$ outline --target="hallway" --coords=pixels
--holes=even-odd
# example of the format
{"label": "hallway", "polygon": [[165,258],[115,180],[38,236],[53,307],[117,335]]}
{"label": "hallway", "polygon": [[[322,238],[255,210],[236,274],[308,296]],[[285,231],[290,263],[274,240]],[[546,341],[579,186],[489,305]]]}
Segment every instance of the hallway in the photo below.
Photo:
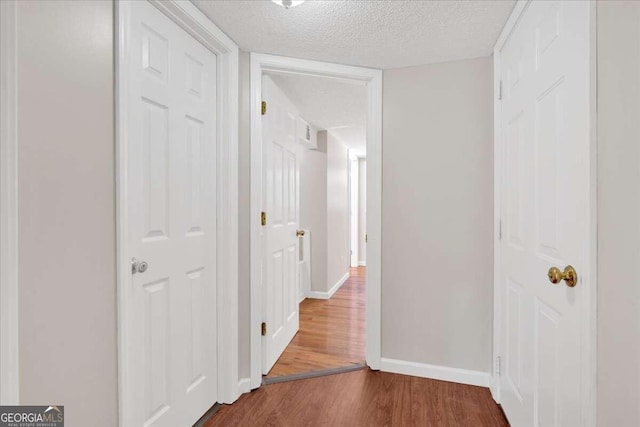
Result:
{"label": "hallway", "polygon": [[487,388],[381,372],[374,372],[366,368],[355,372],[268,385],[243,396],[232,405],[224,405],[205,423],[203,427],[236,426],[368,426],[451,426],[500,427],[509,425],[499,407],[493,400]]}
{"label": "hallway", "polygon": [[350,277],[334,295],[328,300],[306,298],[300,305],[300,326],[299,331],[266,377],[271,378],[355,365],[364,363],[365,327],[365,285],[366,267],[350,268]]}

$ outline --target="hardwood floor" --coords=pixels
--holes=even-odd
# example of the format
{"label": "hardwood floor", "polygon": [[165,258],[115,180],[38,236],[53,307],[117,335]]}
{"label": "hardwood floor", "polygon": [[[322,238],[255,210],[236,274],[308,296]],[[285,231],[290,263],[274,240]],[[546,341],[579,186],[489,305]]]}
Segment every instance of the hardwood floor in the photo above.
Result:
{"label": "hardwood floor", "polygon": [[351,276],[329,300],[305,299],[300,305],[300,327],[297,334],[266,377],[271,378],[347,366],[364,363],[365,325],[365,266],[350,269]]}
{"label": "hardwood floor", "polygon": [[315,426],[453,426],[476,427],[509,425],[498,405],[492,400],[489,390],[485,388],[363,369],[353,372],[263,386],[257,390],[244,395],[233,405],[225,405],[204,423],[204,427],[223,426],[276,426],[280,427]]}

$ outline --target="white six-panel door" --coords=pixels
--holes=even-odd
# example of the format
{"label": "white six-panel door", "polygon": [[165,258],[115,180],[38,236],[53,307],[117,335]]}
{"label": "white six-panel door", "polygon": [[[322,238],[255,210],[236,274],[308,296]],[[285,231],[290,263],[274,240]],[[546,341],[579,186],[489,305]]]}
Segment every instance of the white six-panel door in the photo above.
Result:
{"label": "white six-panel door", "polygon": [[130,336],[126,343],[131,386],[136,397],[131,406],[135,412],[132,425],[150,427],[190,426],[217,401],[216,333],[216,56],[146,1],[133,1],[131,5],[130,21],[126,27],[129,45],[127,90],[129,97],[125,111],[127,159],[126,218],[130,252],[138,261],[147,263],[147,270],[134,273],[130,290]]}
{"label": "white six-panel door", "polygon": [[[529,3],[506,42],[501,53],[502,99],[501,106],[503,161],[501,271],[496,274],[503,285],[501,400],[506,415],[513,426],[584,426],[582,402],[582,374],[589,349],[582,334],[585,317],[584,307],[588,283],[584,279],[587,272],[589,251],[590,120],[589,79],[589,2],[534,1]],[[579,280],[575,288],[568,287],[564,281],[553,285],[546,276],[550,267],[564,269],[568,264],[576,268]]]}
{"label": "white six-panel door", "polygon": [[263,293],[263,318],[266,323],[266,334],[263,338],[262,350],[263,354],[262,367],[263,374],[267,374],[298,331],[299,324],[298,281],[299,240],[297,236],[299,207],[295,131],[297,113],[294,106],[268,76],[264,76],[262,86],[263,98],[267,103],[267,112],[262,117],[264,168],[264,197],[263,204],[266,215],[266,224],[263,228],[264,236],[263,282],[265,286]]}

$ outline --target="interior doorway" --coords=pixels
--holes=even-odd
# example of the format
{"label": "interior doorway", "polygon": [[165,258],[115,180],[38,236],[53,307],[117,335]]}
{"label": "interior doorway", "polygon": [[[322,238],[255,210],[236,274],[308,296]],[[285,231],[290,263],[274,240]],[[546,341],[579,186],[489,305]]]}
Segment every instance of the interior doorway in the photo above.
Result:
{"label": "interior doorway", "polygon": [[366,87],[316,76],[300,76],[266,72],[262,77],[263,203],[264,210],[263,235],[263,282],[262,372],[265,382],[310,374],[317,375],[319,371],[349,369],[365,366],[365,267],[358,268],[358,235],[365,232],[359,229],[360,194],[359,163],[366,158]]}
{"label": "interior doorway", "polygon": [[[252,214],[261,220],[251,225],[251,388],[260,387],[265,376],[296,374],[284,360],[290,355],[292,360],[301,360],[301,347],[308,349],[313,338],[328,343],[328,337],[318,338],[311,321],[316,324],[321,312],[325,312],[323,330],[332,329],[331,319],[339,319],[336,308],[345,309],[349,304],[359,315],[342,314],[343,321],[354,325],[352,332],[362,338],[340,337],[343,343],[329,346],[338,353],[325,352],[304,358],[307,363],[302,369],[308,372],[345,366],[368,366],[379,370],[380,358],[380,168],[381,116],[381,71],[259,54],[251,54],[252,142]],[[290,89],[282,91],[285,77],[293,87],[312,77],[318,83],[310,87],[317,88],[324,82],[362,91],[362,155],[358,156],[358,148],[345,143],[350,125],[319,126],[300,113]],[[364,287],[364,267],[352,267],[351,167],[351,162],[366,155],[370,166],[365,181],[371,195],[365,198],[369,239],[369,269]],[[323,175],[324,188],[305,187],[305,174],[315,169]],[[304,210],[320,215],[319,224],[305,228],[304,223],[314,224],[314,219],[306,220]],[[312,159],[304,169],[299,163],[308,153]],[[319,163],[314,161],[325,155],[324,176]],[[299,334],[298,328],[309,332],[310,340]],[[314,202],[325,204],[314,211]],[[347,99],[338,91],[334,97]],[[326,237],[321,235],[329,231],[333,237]],[[351,342],[355,356],[350,358]]]}

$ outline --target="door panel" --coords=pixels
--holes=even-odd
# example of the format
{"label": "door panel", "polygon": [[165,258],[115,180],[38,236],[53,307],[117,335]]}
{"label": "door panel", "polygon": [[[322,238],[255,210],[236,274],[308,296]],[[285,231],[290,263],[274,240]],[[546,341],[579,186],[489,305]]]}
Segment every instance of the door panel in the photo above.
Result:
{"label": "door panel", "polygon": [[127,90],[129,97],[126,108],[127,204],[126,218],[131,255],[148,263],[148,269],[133,274],[130,302],[131,335],[128,344],[130,354],[131,386],[140,405],[135,406],[134,425],[149,427],[192,425],[217,401],[216,325],[216,283],[216,57],[147,1],[130,2],[131,18],[126,29],[129,54]]}
{"label": "door panel", "polygon": [[295,133],[297,114],[294,106],[268,76],[263,76],[263,99],[267,101],[267,112],[262,118],[265,174],[264,201],[267,223],[264,229],[265,253],[263,282],[265,286],[263,294],[264,301],[263,316],[267,325],[267,332],[263,339],[263,374],[267,374],[298,331],[299,321],[298,299],[299,277],[298,268],[299,240],[296,234],[298,228],[299,196]]}
{"label": "door panel", "polygon": [[143,361],[144,373],[144,407],[145,413],[144,419],[148,421],[159,417],[171,407],[170,392],[169,388],[171,383],[168,368],[170,358],[169,325],[169,283],[167,279],[157,281],[143,285],[145,299],[143,303],[144,323]]}
{"label": "door panel", "polygon": [[[502,269],[498,276],[503,284],[503,346],[501,350],[504,366],[501,382],[501,397],[503,408],[512,425],[569,426],[583,425],[581,403],[582,354],[588,350],[581,338],[582,333],[584,294],[587,284],[584,278],[589,246],[587,230],[589,222],[589,136],[589,2],[534,2],[528,4],[501,52],[501,73],[503,77],[502,130],[504,165],[502,217],[505,234],[501,241]],[[570,263],[578,272],[579,281],[576,287],[550,283],[546,273],[553,266],[563,269]]]}

